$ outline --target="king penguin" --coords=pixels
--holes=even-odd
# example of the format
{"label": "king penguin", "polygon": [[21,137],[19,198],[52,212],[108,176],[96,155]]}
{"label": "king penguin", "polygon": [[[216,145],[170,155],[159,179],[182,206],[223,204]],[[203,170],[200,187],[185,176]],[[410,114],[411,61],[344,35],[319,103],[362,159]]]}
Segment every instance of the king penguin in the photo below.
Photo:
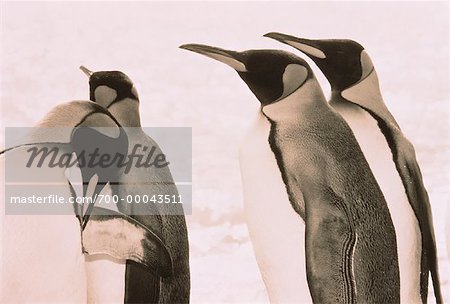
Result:
{"label": "king penguin", "polygon": [[380,89],[378,77],[373,64],[366,50],[357,42],[345,39],[316,40],[304,39],[278,33],[270,33],[265,35],[296,48],[311,58],[321,70],[330,83],[332,92],[330,104],[345,119],[352,129],[367,160],[385,196],[396,231],[399,258],[401,297],[402,303],[426,303],[428,292],[428,275],[431,271],[437,303],[443,302],[440,290],[434,231],[429,198],[423,183],[422,177],[413,146],[402,132],[398,124],[384,103]]}
{"label": "king penguin", "polygon": [[[143,226],[122,214],[107,214],[100,208],[94,208],[88,222],[83,223],[85,216],[80,212],[81,208],[76,200],[75,190],[72,181],[66,176],[70,166],[66,161],[73,162],[68,156],[79,153],[86,142],[95,141],[101,150],[104,143],[108,142],[108,148],[120,152],[127,141],[116,120],[102,107],[90,101],[75,101],[62,104],[52,109],[19,144],[0,152],[2,179],[2,197],[10,197],[12,192],[29,198],[33,196],[43,198],[56,197],[65,201],[47,208],[44,203],[28,209],[13,209],[8,212],[10,201],[3,201],[1,205],[2,245],[2,285],[1,302],[7,303],[28,302],[86,302],[89,287],[87,282],[84,264],[84,254],[107,254],[118,259],[129,259],[155,269],[164,267],[171,270],[169,253],[166,249],[163,259],[155,259],[155,253],[164,250],[164,245],[158,237]],[[94,165],[89,168],[78,163],[83,179],[83,193],[77,195],[99,194],[104,186],[97,186],[96,181],[110,182],[107,177],[114,178],[114,173],[98,170],[92,180],[86,179]],[[41,166],[31,162],[31,150],[36,147],[50,152],[40,159]],[[107,133],[94,128],[100,126],[109,127]],[[55,166],[51,164],[54,159],[59,159],[59,165]],[[130,230],[138,237],[129,238]],[[89,152],[93,147],[88,147],[85,152]],[[91,185],[87,192],[87,184]]]}
{"label": "king penguin", "polygon": [[[182,204],[131,204],[119,202],[118,207],[120,211],[130,216],[160,236],[168,249],[173,263],[173,269],[170,277],[160,272],[151,272],[133,262],[128,262],[125,271],[125,303],[189,303],[190,292],[189,251],[187,229]],[[139,112],[139,101],[138,94],[134,85],[128,76],[119,71],[105,71],[93,72],[82,66],[82,71],[89,76],[90,99],[108,110],[126,130],[129,141],[129,154],[136,146],[147,147],[147,154],[152,148],[156,148],[156,154],[162,153],[157,143],[142,130]],[[136,166],[127,174],[122,175],[118,186],[112,186],[112,193],[117,195],[121,198],[148,195],[168,195],[172,197],[178,197],[178,191],[168,167],[157,168],[153,167],[140,167]]]}
{"label": "king penguin", "polygon": [[[244,188],[245,202],[251,212],[248,224],[258,263],[267,287],[271,302],[305,302],[312,301],[318,303],[399,303],[400,297],[395,232],[384,197],[348,125],[328,104],[316,79],[307,63],[293,54],[276,50],[253,50],[237,52],[199,44],[188,44],[180,47],[202,54],[227,64],[235,69],[261,103],[261,110],[256,127],[250,136],[262,136],[261,140],[251,139],[249,143],[256,147],[244,147],[240,158]],[[285,210],[286,196],[297,215],[297,225],[293,224],[292,215]],[[259,151],[264,140],[266,144],[266,151]],[[286,194],[276,198],[283,187]],[[279,172],[272,172],[275,161]],[[271,238],[278,235],[271,230],[281,230],[277,238]],[[271,164],[267,149],[272,151]],[[270,172],[274,175],[268,176],[261,175]],[[306,272],[304,265],[300,265],[306,259]],[[301,226],[299,230],[290,229]]]}

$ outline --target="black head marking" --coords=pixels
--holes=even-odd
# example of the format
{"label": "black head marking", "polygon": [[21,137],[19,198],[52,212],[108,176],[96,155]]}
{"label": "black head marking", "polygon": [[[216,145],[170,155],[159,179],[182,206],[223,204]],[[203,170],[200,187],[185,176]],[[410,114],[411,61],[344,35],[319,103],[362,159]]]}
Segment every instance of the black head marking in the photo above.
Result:
{"label": "black head marking", "polygon": [[247,71],[238,73],[258,99],[263,106],[274,102],[283,97],[284,89],[283,76],[285,73],[287,67],[292,64],[300,65],[306,68],[308,72],[308,78],[312,78],[312,72],[306,62],[302,59],[290,53],[278,50],[250,50],[241,53],[243,58],[245,58],[245,64]]}
{"label": "black head marking", "polygon": [[364,48],[358,43],[352,40],[344,39],[337,39],[317,40],[305,39],[278,33],[269,33],[263,36],[269,37],[294,47],[301,51],[312,59],[322,71],[328,80],[333,90],[342,91],[360,81],[363,74],[363,69],[361,63],[361,55]]}
{"label": "black head marking", "polygon": [[[207,56],[228,64],[235,69],[261,103],[264,106],[272,103],[291,94],[303,84],[308,79],[314,76],[308,64],[302,59],[290,53],[279,50],[251,50],[240,52],[231,51],[203,45],[194,44],[182,45],[181,48],[190,50]],[[294,79],[295,83],[290,85],[286,85],[286,78],[287,72],[295,75],[295,67],[299,67],[300,75],[303,68],[303,79]]]}
{"label": "black head marking", "polygon": [[90,93],[90,99],[95,102],[96,102],[95,90],[101,86],[105,86],[115,91],[117,96],[108,106],[110,106],[116,102],[128,98],[139,100],[133,84],[129,77],[123,73],[119,71],[99,71],[91,74],[89,79]]}

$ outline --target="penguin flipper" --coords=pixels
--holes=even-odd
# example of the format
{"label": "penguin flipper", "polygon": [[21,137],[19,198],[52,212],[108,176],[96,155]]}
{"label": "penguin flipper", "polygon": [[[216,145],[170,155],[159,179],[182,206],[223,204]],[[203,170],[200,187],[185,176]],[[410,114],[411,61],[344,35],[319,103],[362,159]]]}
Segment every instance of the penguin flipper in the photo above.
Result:
{"label": "penguin flipper", "polygon": [[440,285],[436,244],[434,232],[434,228],[431,207],[428,194],[423,183],[422,175],[418,163],[417,163],[413,146],[409,144],[409,149],[402,154],[398,156],[398,160],[400,171],[406,171],[399,174],[408,178],[408,182],[404,183],[408,198],[413,202],[412,206],[415,212],[421,228],[423,238],[422,243],[425,248],[422,248],[422,253],[425,249],[425,254],[427,261],[422,260],[421,275],[421,293],[422,299],[425,303],[427,299],[428,283],[428,270],[430,271],[436,300],[438,304],[443,302]]}
{"label": "penguin flipper", "polygon": [[157,274],[152,273],[145,267],[143,265],[127,259],[125,275],[125,286],[124,303],[159,303],[161,290],[161,277]]}
{"label": "penguin flipper", "polygon": [[94,207],[91,215],[82,235],[83,245],[83,249],[86,253],[91,255],[98,254],[106,254],[118,259],[126,260],[130,260],[143,265],[154,270],[159,275],[163,277],[168,277],[172,276],[173,270],[173,264],[171,256],[163,241],[154,233],[137,221],[126,215],[107,209],[99,207]]}
{"label": "penguin flipper", "polygon": [[311,208],[306,208],[306,236],[305,243],[306,259],[307,279],[311,295],[314,303],[353,303],[356,301],[355,289],[355,284],[352,272],[352,263],[354,248],[356,244],[356,235],[350,225],[345,215],[337,208],[331,208],[320,202]]}
{"label": "penguin flipper", "polygon": [[319,303],[400,303],[400,284],[395,237],[395,232],[389,224],[389,213],[377,212],[373,215],[361,218],[362,202],[357,198],[346,198],[329,188],[321,190],[322,195],[314,199],[306,199],[305,243],[307,279],[313,301]]}

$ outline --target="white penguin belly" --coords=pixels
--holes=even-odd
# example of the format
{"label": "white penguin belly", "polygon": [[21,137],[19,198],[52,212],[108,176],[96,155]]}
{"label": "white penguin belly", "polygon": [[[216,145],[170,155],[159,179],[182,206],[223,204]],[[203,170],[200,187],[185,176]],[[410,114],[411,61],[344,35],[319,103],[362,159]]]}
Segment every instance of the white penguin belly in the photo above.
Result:
{"label": "white penguin belly", "polygon": [[421,237],[420,230],[417,219],[409,202],[399,174],[394,164],[392,153],[383,134],[378,126],[376,121],[369,113],[357,106],[350,103],[346,103],[336,102],[331,104],[336,111],[341,114],[352,130],[371,169],[382,191],[388,206],[395,230],[396,234],[399,267],[400,273],[400,298],[402,303],[421,303],[420,292]]}
{"label": "white penguin belly", "polygon": [[248,227],[256,258],[259,268],[268,292],[269,298],[272,303],[312,303],[306,276],[305,247],[305,225],[302,219],[292,208],[274,155],[270,148],[268,140],[270,128],[270,122],[260,113],[255,124],[246,138],[240,150],[240,163],[244,194],[245,213]]}
{"label": "white penguin belly", "polygon": [[[87,285],[87,303],[122,303],[125,297],[125,284],[126,260],[119,260],[105,254],[99,255],[85,255],[85,261]],[[118,212],[116,204],[108,204],[106,201],[102,203],[97,201],[96,206],[115,211]],[[110,186],[105,186],[99,194],[113,196]]]}
{"label": "white penguin belly", "polygon": [[[81,247],[80,226],[74,214],[66,215],[5,215],[5,204],[10,203],[5,201],[5,156],[1,155],[0,160],[2,186],[0,191],[1,201],[0,216],[2,231],[1,242],[2,248],[1,264],[2,268],[2,290],[0,298],[1,303],[81,303],[86,302],[86,278],[84,264],[84,258]],[[54,174],[62,183],[66,182],[62,169],[51,169],[43,167],[37,172],[47,177]],[[55,195],[66,199],[70,196],[69,187],[48,187],[48,195]],[[18,149],[8,152],[7,161],[21,161],[27,156],[23,154],[23,150]],[[73,207],[67,204],[69,214]],[[44,194],[46,190],[43,190],[39,195]],[[27,186],[23,185],[24,193]]]}
{"label": "white penguin belly", "polygon": [[88,298],[88,303],[120,303],[124,301],[125,293],[125,275],[126,265],[125,261],[115,259],[106,255],[96,255],[94,256],[86,256],[86,268],[88,288],[87,292]]}

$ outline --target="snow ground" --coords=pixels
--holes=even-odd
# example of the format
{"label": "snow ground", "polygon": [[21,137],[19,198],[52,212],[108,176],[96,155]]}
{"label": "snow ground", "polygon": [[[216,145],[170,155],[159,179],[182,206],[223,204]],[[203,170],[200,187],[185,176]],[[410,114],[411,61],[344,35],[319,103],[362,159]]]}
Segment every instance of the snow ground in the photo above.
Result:
{"label": "snow ground", "polygon": [[[88,98],[88,82],[77,66],[84,65],[93,70],[122,70],[136,82],[141,99],[141,115],[144,126],[191,126],[193,130],[193,214],[188,217],[191,248],[192,282],[192,303],[234,303],[267,302],[267,298],[254,258],[243,216],[241,186],[237,156],[239,143],[258,110],[257,101],[235,73],[225,66],[198,55],[178,49],[179,45],[192,42],[208,44],[238,50],[254,48],[273,48],[294,50],[261,36],[267,32],[278,31],[311,38],[353,38],[366,47],[377,69],[386,102],[415,147],[433,207],[441,270],[441,278],[446,301],[450,303],[450,266],[445,249],[444,225],[446,218],[445,211],[450,202],[449,181],[450,132],[449,63],[449,4],[445,2],[168,2],[98,2],[94,3],[58,2],[1,2],[1,100],[2,126],[31,126],[52,107],[64,101]],[[324,89],[329,92],[324,77],[315,69]]]}

